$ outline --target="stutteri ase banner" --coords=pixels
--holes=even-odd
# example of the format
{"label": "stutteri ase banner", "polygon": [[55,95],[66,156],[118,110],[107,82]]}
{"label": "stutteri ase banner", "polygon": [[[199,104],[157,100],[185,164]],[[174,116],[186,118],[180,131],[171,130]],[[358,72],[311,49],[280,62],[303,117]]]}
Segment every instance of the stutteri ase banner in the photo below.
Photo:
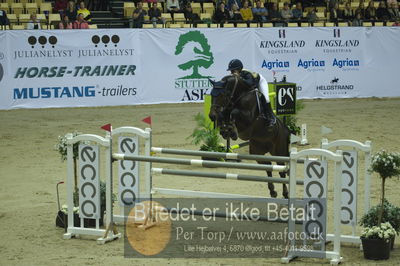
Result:
{"label": "stutteri ase banner", "polygon": [[209,79],[219,79],[228,74],[226,70],[229,61],[234,58],[242,60],[246,68],[261,73],[269,82],[280,81],[285,75],[287,80],[298,84],[297,98],[306,98],[400,97],[400,90],[397,80],[400,53],[396,52],[400,44],[400,27],[370,27],[322,28],[308,28],[188,29],[120,29],[69,31],[0,31],[0,109],[126,105],[191,102],[203,101],[204,94],[210,93],[211,86]]}

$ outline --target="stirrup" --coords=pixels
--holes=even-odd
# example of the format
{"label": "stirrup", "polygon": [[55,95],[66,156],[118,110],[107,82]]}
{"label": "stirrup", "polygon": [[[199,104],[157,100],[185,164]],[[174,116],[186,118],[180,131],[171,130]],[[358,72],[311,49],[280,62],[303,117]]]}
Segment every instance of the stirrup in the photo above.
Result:
{"label": "stirrup", "polygon": [[269,127],[271,127],[275,125],[276,121],[276,119],[266,119],[267,125]]}

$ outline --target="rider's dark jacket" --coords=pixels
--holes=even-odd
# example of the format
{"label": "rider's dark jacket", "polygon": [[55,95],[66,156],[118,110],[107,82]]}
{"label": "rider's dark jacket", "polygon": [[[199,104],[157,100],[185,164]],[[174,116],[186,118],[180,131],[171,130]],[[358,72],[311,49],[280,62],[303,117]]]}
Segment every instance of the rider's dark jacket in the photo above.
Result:
{"label": "rider's dark jacket", "polygon": [[244,69],[242,69],[241,73],[240,71],[240,76],[247,84],[253,88],[258,88],[260,79],[260,77],[258,73],[254,72]]}

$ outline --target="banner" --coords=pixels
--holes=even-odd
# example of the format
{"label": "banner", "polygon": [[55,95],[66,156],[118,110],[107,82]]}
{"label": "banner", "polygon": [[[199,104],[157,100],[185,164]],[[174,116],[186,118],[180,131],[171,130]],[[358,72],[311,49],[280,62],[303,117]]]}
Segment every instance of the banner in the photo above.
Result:
{"label": "banner", "polygon": [[400,97],[396,79],[396,63],[400,61],[400,54],[395,52],[400,43],[400,28],[390,27],[329,27],[323,28],[311,27],[307,28],[253,28],[201,29],[116,29],[69,31],[52,30],[12,31],[0,31],[0,109],[128,105],[191,102],[203,102],[205,94],[210,92],[211,86],[209,79],[218,80],[229,73],[226,69],[229,61],[234,58],[242,60],[246,69],[259,72],[270,82],[281,81],[286,75],[286,81],[297,83],[297,98]]}

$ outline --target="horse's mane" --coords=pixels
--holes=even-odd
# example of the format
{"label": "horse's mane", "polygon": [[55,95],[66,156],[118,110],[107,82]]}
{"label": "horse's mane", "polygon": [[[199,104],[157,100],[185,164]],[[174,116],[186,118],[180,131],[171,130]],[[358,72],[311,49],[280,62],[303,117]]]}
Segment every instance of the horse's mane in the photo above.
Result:
{"label": "horse's mane", "polygon": [[[239,76],[234,74],[229,74],[231,75],[224,76],[221,81],[226,83],[230,83],[235,82],[235,78],[237,77],[238,84],[236,85],[243,87],[244,87],[245,91],[251,88],[251,86],[247,83]],[[234,88],[230,88],[228,89],[232,89]],[[227,88],[227,86],[224,87]]]}

